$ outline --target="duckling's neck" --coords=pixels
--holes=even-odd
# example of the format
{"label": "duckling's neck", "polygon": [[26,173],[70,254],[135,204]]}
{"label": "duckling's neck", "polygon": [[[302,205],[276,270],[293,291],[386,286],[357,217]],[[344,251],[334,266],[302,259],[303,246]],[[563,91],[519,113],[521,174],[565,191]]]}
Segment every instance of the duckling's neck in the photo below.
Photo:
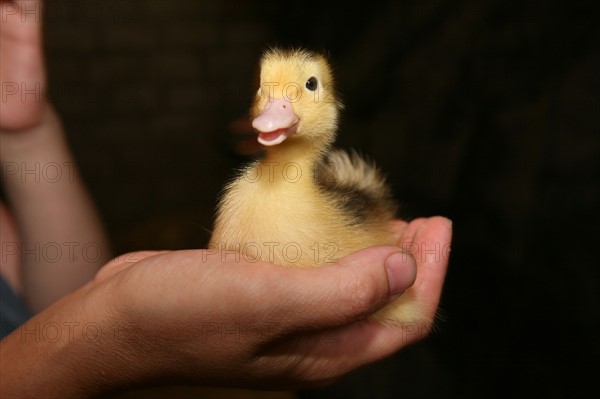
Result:
{"label": "duckling's neck", "polygon": [[312,183],[316,165],[317,165],[331,145],[327,143],[319,143],[303,138],[295,138],[297,139],[287,141],[276,146],[266,148],[266,153],[263,159],[257,163],[257,167],[262,176],[271,176],[273,181],[284,181],[288,182],[301,179],[305,182]]}

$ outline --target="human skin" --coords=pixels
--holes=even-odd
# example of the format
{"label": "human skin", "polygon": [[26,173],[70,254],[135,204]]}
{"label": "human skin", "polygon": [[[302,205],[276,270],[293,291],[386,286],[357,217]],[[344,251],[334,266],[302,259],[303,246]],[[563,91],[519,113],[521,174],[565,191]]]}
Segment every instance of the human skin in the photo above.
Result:
{"label": "human skin", "polygon": [[[0,83],[2,87],[2,101],[0,105],[0,161],[2,165],[2,184],[8,203],[0,203],[0,208],[3,254],[0,265],[1,274],[34,312],[41,311],[59,298],[88,282],[111,257],[108,241],[100,220],[79,174],[77,166],[71,154],[59,119],[43,95],[46,85],[46,77],[41,46],[41,16],[23,10],[41,10],[41,3],[37,1],[11,2],[0,0]],[[44,249],[49,249],[50,256],[45,256]],[[24,88],[35,93],[24,94]]]}
{"label": "human skin", "polygon": [[[0,350],[2,369],[2,396],[90,397],[131,387],[169,383],[280,389],[323,385],[360,366],[386,357],[427,335],[437,307],[447,265],[447,252],[451,235],[451,224],[447,219],[435,217],[407,222],[397,222],[398,247],[372,247],[342,258],[339,263],[313,269],[290,269],[267,263],[253,262],[206,250],[134,253],[119,257],[105,266],[94,280],[37,315],[3,341]],[[384,325],[367,317],[406,291],[411,289],[425,313],[424,322],[407,325]],[[410,254],[400,249],[413,248]],[[25,375],[29,383],[21,383]]]}

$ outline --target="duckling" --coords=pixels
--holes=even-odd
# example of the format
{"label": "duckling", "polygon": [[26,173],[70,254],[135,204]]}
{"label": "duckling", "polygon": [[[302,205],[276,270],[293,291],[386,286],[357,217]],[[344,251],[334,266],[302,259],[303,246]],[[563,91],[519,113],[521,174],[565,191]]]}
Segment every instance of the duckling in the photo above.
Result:
{"label": "duckling", "polygon": [[[236,178],[227,185],[219,204],[209,248],[237,252],[245,257],[290,267],[311,268],[334,262],[349,253],[371,246],[396,244],[389,225],[397,209],[387,183],[376,167],[355,153],[332,149],[342,105],[335,90],[332,69],[324,56],[304,50],[271,49],[263,55],[260,65],[260,85],[251,110],[252,124],[258,133],[257,141],[265,147],[264,156],[240,171]],[[374,315],[379,321],[394,323],[417,321],[420,313],[409,290],[406,294]]]}

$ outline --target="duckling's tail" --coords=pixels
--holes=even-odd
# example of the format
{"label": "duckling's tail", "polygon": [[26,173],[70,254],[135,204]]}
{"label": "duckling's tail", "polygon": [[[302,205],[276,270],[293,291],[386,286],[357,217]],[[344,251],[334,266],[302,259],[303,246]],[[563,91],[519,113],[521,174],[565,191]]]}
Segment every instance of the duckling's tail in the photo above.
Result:
{"label": "duckling's tail", "polygon": [[393,198],[391,190],[383,175],[373,163],[367,161],[356,152],[349,153],[342,150],[331,150],[320,165],[316,175],[319,186],[333,195],[340,205],[360,220],[369,219],[375,216],[379,219],[392,219],[396,215],[397,205]]}

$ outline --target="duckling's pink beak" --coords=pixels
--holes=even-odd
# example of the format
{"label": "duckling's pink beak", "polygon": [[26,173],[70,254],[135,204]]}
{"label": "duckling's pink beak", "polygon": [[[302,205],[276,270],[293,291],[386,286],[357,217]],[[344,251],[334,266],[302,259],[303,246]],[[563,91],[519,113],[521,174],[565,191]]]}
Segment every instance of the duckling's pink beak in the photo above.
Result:
{"label": "duckling's pink beak", "polygon": [[258,142],[266,146],[273,146],[281,143],[289,137],[296,133],[299,120],[294,111],[292,103],[282,98],[278,99],[274,99],[270,98],[261,114],[252,121],[252,126],[259,131]]}

